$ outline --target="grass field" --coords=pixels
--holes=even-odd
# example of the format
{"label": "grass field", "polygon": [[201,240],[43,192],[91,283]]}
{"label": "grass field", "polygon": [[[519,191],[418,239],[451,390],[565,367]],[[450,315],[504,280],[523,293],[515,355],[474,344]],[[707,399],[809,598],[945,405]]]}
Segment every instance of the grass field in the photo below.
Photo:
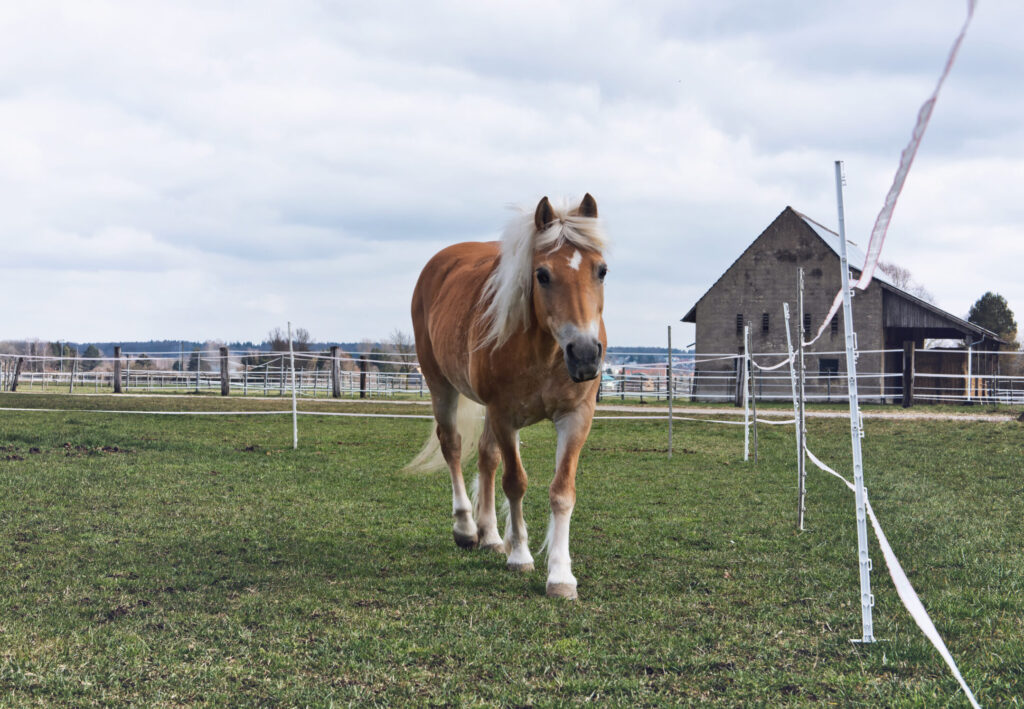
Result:
{"label": "grass field", "polygon": [[[580,596],[576,603],[546,599],[543,569],[527,576],[508,572],[497,554],[459,551],[452,542],[447,475],[411,476],[398,471],[421,445],[430,424],[419,420],[303,417],[298,451],[292,451],[288,416],[164,416],[0,411],[0,706],[477,705],[551,706],[592,702],[613,706],[722,705],[967,706],[957,684],[899,603],[872,538],[875,636],[886,640],[868,647],[848,642],[860,634],[853,494],[830,476],[809,472],[807,532],[795,531],[795,467],[791,426],[761,429],[760,463],[743,463],[740,427],[677,423],[675,457],[667,460],[664,422],[597,422],[582,457],[571,543]],[[915,587],[983,706],[1020,706],[1024,689],[1024,483],[1021,462],[1023,423],[868,421],[864,463],[872,505]],[[1,407],[178,409],[281,408],[281,402],[196,397],[159,399],[4,394]],[[536,548],[543,536],[554,453],[554,429],[542,424],[522,432],[522,453],[532,481],[525,508]],[[843,420],[811,420],[808,440],[816,455],[849,474],[848,424]],[[318,403],[318,410],[395,411],[396,406]]]}

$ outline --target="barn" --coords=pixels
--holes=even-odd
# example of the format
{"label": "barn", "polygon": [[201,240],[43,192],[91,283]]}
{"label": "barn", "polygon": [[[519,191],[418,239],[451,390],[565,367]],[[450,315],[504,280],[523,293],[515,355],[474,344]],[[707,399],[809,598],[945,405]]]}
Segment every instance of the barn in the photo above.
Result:
{"label": "barn", "polygon": [[[744,352],[743,326],[751,325],[751,351],[755,353],[787,353],[782,304],[788,301],[795,329],[797,316],[798,270],[804,270],[804,316],[801,324],[806,340],[813,335],[840,289],[841,278],[838,234],[788,205],[727,269],[681,319],[696,325],[696,364],[693,394],[696,399],[728,399],[734,397],[737,360],[722,357]],[[853,302],[854,326],[858,340],[858,386],[863,399],[889,402],[904,395],[904,372],[916,378],[910,390],[925,394],[953,386],[972,387],[969,375],[989,374],[996,364],[988,358],[975,356],[969,364],[964,349],[996,350],[1001,341],[996,334],[945,311],[897,286],[878,270],[866,291],[856,291]],[[806,352],[807,392],[809,399],[841,398],[845,388],[845,348],[841,310],[822,335]],[[765,398],[789,398],[788,376],[779,378],[765,376],[754,392]],[[927,340],[958,340],[962,347],[917,354]],[[848,240],[848,259],[855,278],[865,258],[863,251]],[[964,376],[963,381],[950,379],[951,374]]]}

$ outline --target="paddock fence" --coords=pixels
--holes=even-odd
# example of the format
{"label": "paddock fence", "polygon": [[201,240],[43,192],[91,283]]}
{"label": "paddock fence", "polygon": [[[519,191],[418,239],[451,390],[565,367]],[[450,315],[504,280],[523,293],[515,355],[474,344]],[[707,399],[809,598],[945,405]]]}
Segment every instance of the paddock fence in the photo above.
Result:
{"label": "paddock fence", "polygon": [[[182,358],[180,353],[134,352],[112,357],[51,356],[0,354],[0,391],[68,393],[197,393],[267,397],[290,396],[293,383],[288,353],[215,350],[204,350]],[[980,351],[941,349],[919,349],[908,359],[903,349],[861,351],[857,377],[861,400],[873,403],[1024,404],[1024,353],[1017,351]],[[651,353],[613,353],[605,363],[599,400],[639,403],[677,401],[742,404],[743,354],[675,354],[670,368],[667,353],[659,362],[635,363],[631,358],[651,358]],[[307,398],[426,398],[430,395],[413,352],[346,353],[333,350],[295,353],[294,387],[297,396]],[[806,401],[820,403],[847,402],[845,351],[820,351],[805,354]],[[781,353],[751,353],[750,394],[757,401],[786,402],[792,399],[788,370],[781,366],[788,356]],[[863,369],[865,361],[879,366]]]}

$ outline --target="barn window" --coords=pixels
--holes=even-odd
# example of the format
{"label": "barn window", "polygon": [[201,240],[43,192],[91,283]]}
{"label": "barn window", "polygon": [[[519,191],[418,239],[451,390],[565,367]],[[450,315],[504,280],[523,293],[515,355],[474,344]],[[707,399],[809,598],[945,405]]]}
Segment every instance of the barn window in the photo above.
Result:
{"label": "barn window", "polygon": [[839,371],[838,366],[839,360],[834,358],[821,358],[819,361],[819,374],[822,376],[837,376]]}
{"label": "barn window", "polygon": [[811,313],[804,313],[803,320],[803,327],[805,335],[810,335],[811,331]]}
{"label": "barn window", "polygon": [[762,333],[768,334],[770,329],[769,324],[770,324],[769,313],[763,313],[762,318]]}
{"label": "barn window", "polygon": [[743,333],[743,316],[741,313],[736,315],[736,334],[742,337]]}
{"label": "barn window", "polygon": [[839,327],[838,318],[838,314],[833,317],[831,324],[831,334],[835,336],[838,332]]}

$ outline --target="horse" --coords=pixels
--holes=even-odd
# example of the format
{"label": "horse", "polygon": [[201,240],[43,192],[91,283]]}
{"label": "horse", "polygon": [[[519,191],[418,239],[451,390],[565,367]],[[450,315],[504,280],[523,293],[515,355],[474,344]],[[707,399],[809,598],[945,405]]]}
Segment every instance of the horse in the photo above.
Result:
{"label": "horse", "polygon": [[[436,428],[419,454],[405,469],[411,471],[449,468],[452,486],[453,536],[458,547],[490,549],[505,554],[508,569],[529,573],[535,568],[522,511],[528,478],[519,455],[519,430],[542,420],[552,420],[557,433],[556,468],[549,490],[550,514],[547,537],[539,553],[547,549],[547,596],[577,599],[577,581],[573,574],[569,549],[570,520],[575,504],[578,457],[589,434],[598,392],[607,338],[602,316],[607,266],[603,255],[607,242],[594,199],[588,192],[576,207],[555,206],[544,196],[533,212],[523,211],[511,221],[498,242],[465,242],[446,247],[429,260],[415,285],[411,309],[419,364],[430,392]],[[504,538],[498,534],[494,495],[499,457],[503,467],[501,485],[508,504]],[[461,469],[462,458],[468,458],[477,435],[478,474],[470,503]]]}

